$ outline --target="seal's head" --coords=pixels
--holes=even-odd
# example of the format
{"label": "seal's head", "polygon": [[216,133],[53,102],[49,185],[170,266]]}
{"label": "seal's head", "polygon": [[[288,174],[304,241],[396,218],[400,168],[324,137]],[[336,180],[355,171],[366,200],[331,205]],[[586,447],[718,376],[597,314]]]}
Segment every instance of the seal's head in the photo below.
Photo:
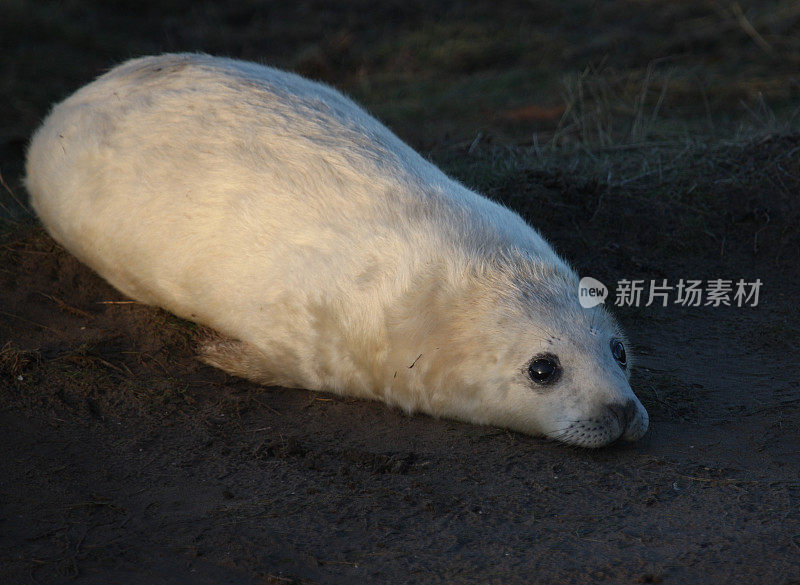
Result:
{"label": "seal's head", "polygon": [[[648,414],[629,386],[631,360],[624,335],[613,318],[601,307],[584,309],[564,303],[559,305],[559,318],[552,321],[535,335],[518,330],[517,335],[526,342],[528,353],[533,352],[516,381],[510,380],[509,391],[530,407],[521,411],[526,413],[528,420],[522,423],[538,427],[542,434],[569,444],[587,447],[600,447],[620,439],[635,441],[642,437],[648,428]],[[520,351],[516,359],[523,359]]]}
{"label": "seal's head", "polygon": [[585,310],[578,301],[578,277],[561,261],[546,264],[507,259],[501,262],[493,262],[468,278],[458,277],[460,293],[441,293],[447,300],[438,303],[437,315],[446,315],[447,324],[428,319],[429,331],[447,332],[440,338],[429,336],[436,346],[428,350],[437,356],[427,365],[421,358],[418,374],[424,377],[420,382],[427,388],[439,388],[433,393],[434,401],[416,407],[437,414],[454,416],[474,422],[501,426],[583,447],[601,447],[620,439],[635,441],[642,437],[648,428],[648,414],[629,386],[631,355],[624,335],[613,317],[600,305]]}
{"label": "seal's head", "polygon": [[504,380],[486,394],[487,404],[494,404],[498,417],[510,427],[533,431],[569,444],[586,447],[600,447],[621,439],[635,441],[643,436],[649,425],[648,414],[629,384],[631,358],[625,336],[614,318],[601,306],[584,309],[578,299],[578,280],[574,273],[562,263],[520,266],[516,261],[506,265],[510,270],[499,279],[495,292],[500,299],[486,315],[486,331],[491,331],[491,322],[497,323],[495,346],[503,349],[490,358],[505,375]]}

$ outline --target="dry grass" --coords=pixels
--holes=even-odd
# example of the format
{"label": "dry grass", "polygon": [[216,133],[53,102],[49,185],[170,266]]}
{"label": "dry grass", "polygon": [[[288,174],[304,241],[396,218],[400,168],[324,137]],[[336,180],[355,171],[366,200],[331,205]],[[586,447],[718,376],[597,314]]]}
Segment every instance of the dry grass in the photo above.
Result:
{"label": "dry grass", "polygon": [[[5,73],[0,96],[8,106],[0,115],[0,167],[5,173],[0,194],[0,216],[5,224],[26,218],[21,178],[24,143],[52,101],[79,86],[113,62],[135,54],[172,50],[201,50],[266,61],[329,81],[364,103],[401,136],[464,182],[496,197],[508,197],[504,186],[531,171],[541,176],[569,176],[576,184],[597,184],[628,196],[673,202],[684,215],[726,212],[721,185],[748,192],[769,184],[776,200],[784,203],[794,186],[795,152],[774,150],[746,173],[736,169],[743,152],[762,142],[800,131],[800,40],[800,8],[792,1],[597,3],[572,0],[562,10],[542,5],[505,7],[479,2],[459,7],[434,2],[422,9],[377,7],[369,12],[322,0],[310,14],[277,2],[268,15],[258,2],[244,2],[232,9],[205,2],[191,4],[176,0],[144,12],[124,3],[116,11],[101,3],[29,3],[13,0],[0,8],[0,34],[10,46],[0,63]],[[80,34],[99,24],[109,37],[100,50]],[[26,21],[37,31],[33,38],[21,34]],[[27,42],[48,50],[25,50]],[[68,65],[52,55],[69,56]],[[279,15],[281,27],[270,26]]]}
{"label": "dry grass", "polygon": [[22,375],[40,362],[41,356],[38,351],[17,349],[11,342],[7,342],[0,350],[0,374],[10,376],[14,378],[21,379]]}

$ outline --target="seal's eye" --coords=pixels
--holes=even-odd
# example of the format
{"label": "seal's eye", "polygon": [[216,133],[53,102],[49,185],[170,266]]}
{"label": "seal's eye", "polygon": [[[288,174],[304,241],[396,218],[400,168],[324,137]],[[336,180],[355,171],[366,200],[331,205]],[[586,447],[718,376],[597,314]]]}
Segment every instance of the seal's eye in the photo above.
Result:
{"label": "seal's eye", "polygon": [[612,353],[613,356],[623,370],[626,369],[627,363],[626,353],[624,345],[622,342],[616,339],[613,339],[610,344]]}
{"label": "seal's eye", "polygon": [[558,378],[560,371],[560,366],[557,357],[549,355],[538,357],[531,362],[528,367],[528,374],[533,381],[539,384],[548,384],[553,382]]}

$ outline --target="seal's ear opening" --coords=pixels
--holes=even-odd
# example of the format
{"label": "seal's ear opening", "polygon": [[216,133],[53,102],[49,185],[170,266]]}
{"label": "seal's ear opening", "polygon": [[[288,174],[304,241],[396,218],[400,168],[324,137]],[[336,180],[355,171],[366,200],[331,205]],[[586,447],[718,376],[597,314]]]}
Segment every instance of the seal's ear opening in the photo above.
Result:
{"label": "seal's ear opening", "polygon": [[542,354],[534,357],[528,365],[527,372],[530,379],[538,385],[543,386],[549,385],[554,383],[560,378],[562,371],[558,357],[553,354]]}

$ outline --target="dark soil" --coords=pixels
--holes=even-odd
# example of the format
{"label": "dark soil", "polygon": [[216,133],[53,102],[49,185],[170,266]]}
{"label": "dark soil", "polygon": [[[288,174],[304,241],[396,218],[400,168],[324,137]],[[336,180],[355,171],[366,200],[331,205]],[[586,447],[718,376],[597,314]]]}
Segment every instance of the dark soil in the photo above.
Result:
{"label": "dark soil", "polygon": [[[0,584],[328,584],[729,583],[800,584],[800,154],[797,120],[800,11],[791,0],[720,2],[452,2],[269,2],[40,0],[0,1],[0,370]],[[648,307],[617,310],[636,354],[632,384],[651,414],[651,429],[642,441],[596,450],[577,449],[508,431],[404,414],[387,406],[300,390],[259,387],[197,362],[194,349],[208,331],[156,309],[130,302],[60,248],[24,213],[22,180],[25,143],[51,104],[126,57],[166,51],[198,50],[268,62],[328,81],[354,95],[404,138],[467,182],[519,211],[585,274],[609,284],[626,279],[762,279],[758,307]],[[551,136],[555,148],[537,159],[533,149]],[[747,126],[751,129],[722,140],[713,133]],[[584,158],[559,158],[565,144]],[[560,81],[567,74],[584,82],[565,86]]]}
{"label": "dark soil", "polygon": [[[0,252],[0,335],[7,340],[0,353],[0,451],[3,470],[0,482],[0,580],[11,583],[444,583],[731,582],[800,583],[800,396],[796,380],[800,332],[793,292],[800,289],[796,272],[749,253],[745,233],[736,262],[716,262],[721,277],[759,275],[765,281],[761,302],[756,308],[641,309],[620,315],[635,341],[638,365],[633,382],[651,414],[651,430],[643,441],[595,451],[581,450],[501,430],[403,414],[386,406],[298,390],[260,387],[228,376],[194,360],[193,345],[205,332],[162,311],[129,302],[35,228],[22,226],[5,237]],[[671,262],[637,243],[642,237],[627,224],[596,223],[566,210],[544,230],[577,255],[588,245],[610,252],[589,259],[593,272],[614,277],[634,273],[670,278],[709,272],[716,250]],[[538,212],[562,198],[580,197],[586,185],[570,186],[566,180],[541,180],[527,199]],[[650,231],[658,233],[666,213],[651,216]],[[611,210],[625,201],[606,193]],[[657,275],[646,267],[662,259]]]}

